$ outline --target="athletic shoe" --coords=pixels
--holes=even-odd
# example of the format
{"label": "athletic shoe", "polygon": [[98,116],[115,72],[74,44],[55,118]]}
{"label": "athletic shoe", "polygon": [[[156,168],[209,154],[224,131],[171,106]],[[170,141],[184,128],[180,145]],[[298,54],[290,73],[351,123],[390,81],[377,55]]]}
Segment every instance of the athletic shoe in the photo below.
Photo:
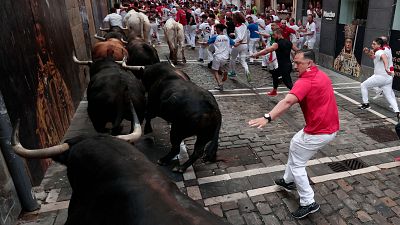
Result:
{"label": "athletic shoe", "polygon": [[262,70],[268,71],[268,67],[266,66],[262,66]]}
{"label": "athletic shoe", "polygon": [[283,178],[279,178],[281,179],[274,180],[274,183],[279,186],[285,189],[285,190],[291,192],[289,191],[296,190],[296,186],[294,182],[286,183],[284,179]]}
{"label": "athletic shoe", "polygon": [[372,99],[376,100],[377,99],[383,96],[383,92],[381,89],[380,91],[376,93],[376,94]]}
{"label": "athletic shoe", "polygon": [[195,50],[195,47],[191,47],[191,50]]}
{"label": "athletic shoe", "polygon": [[207,65],[210,70],[212,67],[212,61],[210,61]]}
{"label": "athletic shoe", "polygon": [[245,72],[246,77],[248,82],[251,82],[252,78],[251,80],[251,75],[249,71],[247,72]]}
{"label": "athletic shoe", "polygon": [[236,77],[236,73],[232,71],[228,73],[228,77],[231,78],[235,78]]}
{"label": "athletic shoe", "polygon": [[248,65],[254,65],[254,62],[250,61],[249,63],[248,61]]}
{"label": "athletic shoe", "polygon": [[226,81],[227,79],[227,72],[225,72],[227,71],[223,72],[223,76],[222,81]]}
{"label": "athletic shoe", "polygon": [[370,107],[369,103],[363,103],[362,105],[358,107],[358,108],[362,110],[369,109]]}
{"label": "athletic shoe", "polygon": [[204,61],[204,60],[200,58],[201,59],[196,60],[199,62],[203,63]]}
{"label": "athletic shoe", "polygon": [[213,89],[215,89],[221,91],[223,91],[223,85],[221,85],[223,84],[219,85]]}
{"label": "athletic shoe", "polygon": [[272,97],[277,96],[277,91],[278,90],[274,89],[273,90],[267,93],[267,95]]}
{"label": "athletic shoe", "polygon": [[291,213],[294,218],[299,219],[303,218],[308,215],[308,214],[317,212],[320,208],[320,205],[318,203],[314,202],[309,205],[305,206],[300,206],[295,212]]}

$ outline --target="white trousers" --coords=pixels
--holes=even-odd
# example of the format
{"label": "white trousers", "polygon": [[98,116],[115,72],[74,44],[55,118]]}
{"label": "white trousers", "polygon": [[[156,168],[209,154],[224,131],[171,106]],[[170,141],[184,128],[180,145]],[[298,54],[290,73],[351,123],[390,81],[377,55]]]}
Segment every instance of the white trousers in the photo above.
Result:
{"label": "white trousers", "polygon": [[288,160],[286,167],[285,173],[283,177],[286,183],[295,182],[300,199],[300,205],[305,206],[310,204],[314,202],[314,192],[310,186],[307,174],[306,169],[305,169],[307,161],[311,159],[317,152],[317,151],[323,147],[335,138],[336,132],[332,134],[313,135],[305,134],[303,129],[294,135],[291,141],[290,146]]}
{"label": "white trousers", "polygon": [[152,40],[152,36],[155,32],[156,36],[157,42],[160,42],[160,39],[158,31],[158,25],[155,23],[151,23],[150,26],[151,30],[150,28],[150,36],[149,34],[150,40]]}
{"label": "white trousers", "polygon": [[369,103],[368,98],[368,88],[378,87],[382,89],[383,93],[383,94],[390,105],[394,112],[399,112],[398,106],[395,95],[392,88],[393,77],[388,75],[376,75],[374,74],[362,83],[361,84],[361,89],[362,99],[363,103]]}
{"label": "white trousers", "polygon": [[[260,38],[250,38],[249,41],[249,54],[251,55],[256,52],[257,52],[256,48],[257,44],[260,40]],[[250,62],[254,62],[254,58],[250,58],[249,60]]]}
{"label": "white trousers", "polygon": [[208,60],[212,61],[213,59],[213,51],[215,51],[215,49],[213,45],[205,46],[202,45],[199,49],[199,59]]}
{"label": "white trousers", "polygon": [[185,32],[186,40],[189,45],[191,45],[191,47],[195,47],[195,43],[196,29],[196,25],[188,25],[186,26],[185,27]]}
{"label": "white trousers", "polygon": [[246,73],[250,72],[249,71],[248,64],[247,66],[246,58],[248,54],[248,48],[247,44],[242,44],[238,46],[233,48],[232,48],[231,52],[230,65],[230,71],[235,72],[235,67],[236,59],[239,55],[240,62]]}

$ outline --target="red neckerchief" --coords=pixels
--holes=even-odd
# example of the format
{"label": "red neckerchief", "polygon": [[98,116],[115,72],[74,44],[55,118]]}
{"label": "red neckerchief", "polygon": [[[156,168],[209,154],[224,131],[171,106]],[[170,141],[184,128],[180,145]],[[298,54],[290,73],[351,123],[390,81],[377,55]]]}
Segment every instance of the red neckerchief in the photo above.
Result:
{"label": "red neckerchief", "polygon": [[384,47],[381,47],[376,50],[374,48],[374,53],[375,53],[380,50],[384,50]]}
{"label": "red neckerchief", "polygon": [[384,48],[388,48],[390,50],[391,49],[389,45],[387,44],[382,47]]}
{"label": "red neckerchief", "polygon": [[243,23],[240,23],[236,24],[236,27],[240,27],[242,24]]}

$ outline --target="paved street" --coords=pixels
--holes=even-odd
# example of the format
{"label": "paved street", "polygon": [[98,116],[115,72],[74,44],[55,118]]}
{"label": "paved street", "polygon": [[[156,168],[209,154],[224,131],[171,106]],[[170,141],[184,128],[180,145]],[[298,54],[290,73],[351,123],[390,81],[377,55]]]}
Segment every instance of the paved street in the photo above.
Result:
{"label": "paved street", "polygon": [[[361,99],[359,82],[324,68],[319,68],[328,74],[333,83],[339,110],[341,128],[335,140],[323,149],[310,161],[307,170],[315,192],[316,201],[321,205],[320,211],[301,220],[294,220],[289,213],[298,208],[298,193],[288,193],[281,190],[273,183],[273,179],[282,177],[288,155],[288,149],[292,136],[304,126],[304,119],[299,105],[295,105],[281,118],[261,129],[251,128],[247,125],[247,121],[256,117],[260,117],[280,101],[289,90],[281,84],[278,97],[268,97],[265,93],[272,89],[272,79],[270,74],[262,70],[260,64],[250,65],[253,80],[248,84],[239,63],[237,66],[239,75],[237,79],[227,81],[223,92],[213,90],[215,83],[206,62],[176,66],[187,73],[194,83],[212,92],[216,98],[223,116],[223,122],[220,134],[218,157],[218,163],[204,163],[199,161],[183,175],[171,173],[169,168],[160,168],[177,183],[181,190],[208,210],[236,225],[289,224],[400,224],[400,162],[394,162],[394,158],[400,156],[400,143],[394,129],[396,118],[385,99],[370,100],[372,108],[361,112],[357,107]],[[19,223],[28,225],[39,224],[62,224],[66,221],[68,202],[71,192],[66,175],[65,167],[54,163],[48,171],[42,185],[35,188],[36,196],[43,204],[40,211],[23,215]],[[137,145],[153,162],[169,151],[169,128],[166,122],[156,118],[153,122],[155,133],[144,136]],[[73,137],[77,135],[95,133],[86,112],[87,101],[83,100],[75,115],[73,122],[65,138]],[[186,148],[181,148],[180,160],[184,161],[187,157],[185,150],[191,154],[195,138],[185,139]],[[161,60],[165,58],[169,51],[165,45],[157,46]],[[189,60],[197,60],[197,52],[186,48],[186,55]],[[292,78],[296,79],[297,75],[293,73]],[[344,160],[350,161],[345,165]]]}

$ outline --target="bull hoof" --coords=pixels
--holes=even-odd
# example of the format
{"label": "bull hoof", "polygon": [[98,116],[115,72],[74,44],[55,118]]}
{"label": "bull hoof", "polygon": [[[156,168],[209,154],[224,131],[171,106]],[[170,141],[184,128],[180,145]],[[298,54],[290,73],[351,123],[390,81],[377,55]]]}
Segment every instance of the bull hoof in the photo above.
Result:
{"label": "bull hoof", "polygon": [[182,61],[184,63],[186,63],[187,62],[185,58],[183,58]]}

